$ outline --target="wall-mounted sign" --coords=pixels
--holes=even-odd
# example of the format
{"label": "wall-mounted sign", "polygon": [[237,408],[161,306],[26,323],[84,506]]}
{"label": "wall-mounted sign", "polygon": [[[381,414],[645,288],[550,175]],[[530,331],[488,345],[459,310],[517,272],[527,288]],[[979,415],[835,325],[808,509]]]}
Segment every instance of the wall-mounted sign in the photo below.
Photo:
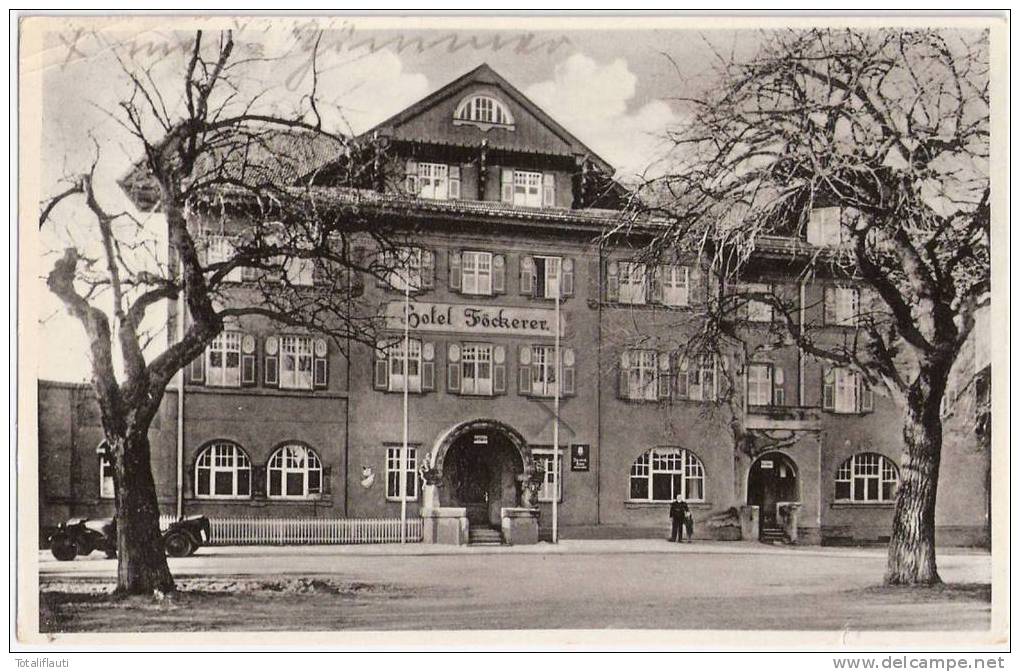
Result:
{"label": "wall-mounted sign", "polygon": [[759,463],[761,469],[772,469],[774,465],[772,460],[761,460]]}
{"label": "wall-mounted sign", "polygon": [[589,471],[590,465],[590,455],[591,449],[589,444],[571,444],[570,448],[571,460],[571,471]]}
{"label": "wall-mounted sign", "polygon": [[[555,310],[543,308],[438,303],[411,301],[409,305],[409,327],[412,332],[450,332],[481,335],[533,336],[554,336]],[[398,331],[404,329],[404,301],[392,301],[387,304],[385,314],[387,326]],[[565,322],[561,313],[561,337],[565,330]]]}
{"label": "wall-mounted sign", "polygon": [[473,436],[473,445],[488,445],[488,436],[484,434],[477,434]]}

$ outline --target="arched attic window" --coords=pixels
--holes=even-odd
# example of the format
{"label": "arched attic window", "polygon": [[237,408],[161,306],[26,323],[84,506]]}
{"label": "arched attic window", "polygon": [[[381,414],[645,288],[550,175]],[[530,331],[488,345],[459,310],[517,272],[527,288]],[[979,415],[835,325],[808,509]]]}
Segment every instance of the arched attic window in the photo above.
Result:
{"label": "arched attic window", "polygon": [[493,97],[486,95],[473,94],[462,99],[458,105],[454,114],[454,125],[467,124],[475,125],[484,130],[494,127],[506,128],[512,131],[515,124],[514,118],[505,104]]}

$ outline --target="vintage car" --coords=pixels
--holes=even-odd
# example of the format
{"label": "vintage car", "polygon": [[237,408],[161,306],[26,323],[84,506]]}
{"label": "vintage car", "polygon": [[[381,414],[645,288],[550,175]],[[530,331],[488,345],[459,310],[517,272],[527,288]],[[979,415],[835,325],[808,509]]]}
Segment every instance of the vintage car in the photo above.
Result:
{"label": "vintage car", "polygon": [[[109,518],[95,519],[73,518],[60,525],[49,537],[50,551],[57,560],[65,561],[72,560],[79,555],[88,555],[96,550],[102,550],[108,558],[116,558],[116,520]],[[183,557],[192,555],[198,548],[210,540],[210,522],[205,516],[190,516],[171,523],[162,533],[165,551],[171,557]]]}

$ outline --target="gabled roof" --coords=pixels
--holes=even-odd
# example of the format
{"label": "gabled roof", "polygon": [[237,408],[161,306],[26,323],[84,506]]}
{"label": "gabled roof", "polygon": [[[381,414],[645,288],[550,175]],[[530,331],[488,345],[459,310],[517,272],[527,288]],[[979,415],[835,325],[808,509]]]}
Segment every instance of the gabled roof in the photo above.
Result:
{"label": "gabled roof", "polygon": [[551,132],[569,146],[574,154],[588,157],[597,164],[600,169],[611,176],[615,171],[612,166],[551,117],[487,64],[484,63],[456,79],[365,132],[359,137],[364,138],[378,132],[393,132],[398,130],[401,125],[417,117],[442,102],[458,95],[471,86],[488,85],[500,89],[506,96],[533,116]]}

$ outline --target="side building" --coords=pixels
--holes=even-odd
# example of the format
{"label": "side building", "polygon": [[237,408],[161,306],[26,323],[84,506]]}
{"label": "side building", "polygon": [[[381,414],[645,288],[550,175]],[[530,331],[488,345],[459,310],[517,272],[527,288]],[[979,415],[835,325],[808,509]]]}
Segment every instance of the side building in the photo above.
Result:
{"label": "side building", "polygon": [[[698,537],[740,538],[737,510],[747,504],[759,507],[759,532],[816,544],[879,541],[888,538],[901,451],[900,412],[890,400],[869,390],[849,371],[833,369],[774,337],[769,306],[748,301],[735,316],[752,347],[749,361],[683,350],[701,326],[702,305],[719,284],[693,259],[675,258],[650,265],[639,257],[640,229],[619,245],[606,246],[600,234],[618,219],[622,190],[610,180],[614,168],[484,64],[365,133],[383,139],[400,172],[365,203],[408,241],[397,251],[404,271],[359,283],[359,302],[384,318],[375,346],[349,341],[343,349],[322,337],[251,318],[237,319],[185,373],[182,421],[175,392],[169,392],[153,436],[153,459],[162,507],[217,516],[395,518],[404,499],[416,515],[430,484],[431,505],[465,508],[472,528],[499,527],[501,509],[528,503],[531,478],[544,535],[549,533],[554,499],[563,536],[662,536],[670,500],[682,495],[694,510]],[[97,515],[109,512],[95,413],[89,392],[80,386],[40,385],[41,506],[45,525],[71,514]],[[805,257],[830,242],[831,215],[820,209],[803,231],[761,242],[760,263],[735,292],[765,286],[800,297],[800,318],[839,338],[851,329],[862,300],[860,289],[836,279],[799,280]],[[988,543],[988,453],[971,430],[945,433],[936,533],[941,544]],[[227,248],[231,233],[200,224],[210,256]],[[406,490],[399,489],[405,388],[409,409]],[[313,268],[297,268],[291,282],[313,286],[320,282]],[[404,351],[405,295],[410,339]],[[236,286],[243,293],[247,277],[238,270]],[[754,437],[736,450],[737,434]]]}

